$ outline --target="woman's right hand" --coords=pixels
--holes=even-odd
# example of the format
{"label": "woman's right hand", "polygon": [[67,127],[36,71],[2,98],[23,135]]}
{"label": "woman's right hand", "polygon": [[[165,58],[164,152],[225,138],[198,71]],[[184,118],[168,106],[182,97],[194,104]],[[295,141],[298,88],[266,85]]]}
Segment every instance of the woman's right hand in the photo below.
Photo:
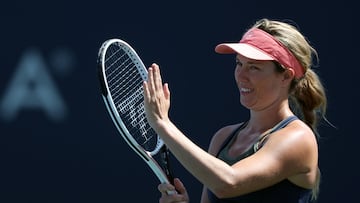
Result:
{"label": "woman's right hand", "polygon": [[180,179],[176,178],[174,180],[174,185],[163,183],[158,185],[158,189],[161,193],[162,194],[159,200],[159,203],[188,203],[189,201],[188,193],[187,193],[186,189]]}

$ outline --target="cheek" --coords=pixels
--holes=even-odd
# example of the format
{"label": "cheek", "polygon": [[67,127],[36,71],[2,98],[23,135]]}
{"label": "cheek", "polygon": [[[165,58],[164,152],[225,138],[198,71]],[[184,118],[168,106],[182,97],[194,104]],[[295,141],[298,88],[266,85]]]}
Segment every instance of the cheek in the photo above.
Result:
{"label": "cheek", "polygon": [[271,100],[275,99],[279,96],[279,92],[281,88],[280,88],[279,84],[271,82],[267,82],[269,83],[264,83],[259,90],[260,92],[260,96],[261,94],[263,98],[264,97],[269,100]]}
{"label": "cheek", "polygon": [[239,81],[239,75],[237,71],[236,70],[235,68],[234,74],[234,78],[237,84]]}

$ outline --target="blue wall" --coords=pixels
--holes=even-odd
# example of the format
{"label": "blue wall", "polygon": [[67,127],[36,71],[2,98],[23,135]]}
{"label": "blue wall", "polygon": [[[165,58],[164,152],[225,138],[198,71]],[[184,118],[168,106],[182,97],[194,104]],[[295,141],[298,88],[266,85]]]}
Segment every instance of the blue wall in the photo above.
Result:
{"label": "blue wall", "polygon": [[[101,97],[97,78],[96,63],[98,49],[103,41],[110,38],[122,38],[133,46],[147,65],[156,62],[161,65],[164,79],[170,86],[172,93],[171,118],[195,142],[206,149],[212,134],[223,125],[245,120],[248,114],[239,104],[237,92],[233,78],[234,58],[214,53],[214,46],[220,42],[238,40],[246,28],[260,18],[287,19],[294,20],[320,54],[320,66],[316,70],[324,82],[329,98],[328,118],[338,129],[333,128],[325,123],[321,124],[320,165],[323,175],[319,202],[355,202],[359,177],[357,159],[358,134],[355,128],[357,121],[357,85],[355,81],[359,72],[357,40],[355,32],[355,6],[346,1],[322,4],[310,1],[272,3],[268,1],[218,1],[199,3],[192,1],[185,1],[160,3],[156,1],[108,1],[79,3],[74,1],[50,1],[46,3],[15,2],[2,5],[0,11],[1,34],[0,95],[0,148],[1,152],[0,173],[0,202],[72,203],[85,202],[115,202],[157,202],[160,195],[156,189],[158,181],[143,162],[133,153],[119,136],[107,113]],[[183,180],[187,187],[193,203],[199,200],[202,185],[173,159],[174,173]]]}

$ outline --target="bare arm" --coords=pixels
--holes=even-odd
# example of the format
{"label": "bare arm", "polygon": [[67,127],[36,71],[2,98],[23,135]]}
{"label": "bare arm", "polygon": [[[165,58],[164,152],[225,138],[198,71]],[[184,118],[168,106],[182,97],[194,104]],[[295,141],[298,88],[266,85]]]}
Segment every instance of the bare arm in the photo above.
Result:
{"label": "bare arm", "polygon": [[315,154],[312,149],[311,145],[314,145],[310,140],[308,135],[298,131],[298,134],[292,132],[291,138],[284,139],[288,133],[283,130],[273,134],[266,144],[258,152],[251,156],[242,160],[231,166],[204,151],[197,146],[173,126],[168,129],[169,122],[165,128],[158,131],[161,135],[173,153],[186,169],[192,173],[196,178],[219,197],[231,197],[247,193],[270,186],[287,178],[300,173],[306,173],[313,169],[309,167],[318,161],[307,154]]}

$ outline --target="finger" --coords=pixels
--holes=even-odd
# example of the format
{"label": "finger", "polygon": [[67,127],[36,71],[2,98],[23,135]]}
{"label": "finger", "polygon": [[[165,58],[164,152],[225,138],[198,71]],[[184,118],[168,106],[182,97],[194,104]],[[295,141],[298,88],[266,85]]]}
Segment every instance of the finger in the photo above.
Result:
{"label": "finger", "polygon": [[154,63],[153,65],[152,63],[153,70],[153,74],[156,90],[160,90],[159,91],[163,89],[162,79],[161,76],[160,69],[158,65]]}
{"label": "finger", "polygon": [[150,68],[149,66],[148,73],[148,84],[149,98],[151,98],[151,96],[155,94],[156,88],[154,80],[154,69],[152,65]]}
{"label": "finger", "polygon": [[148,69],[147,80],[146,80],[143,82],[144,98],[147,102],[149,102],[151,97],[151,92],[150,92],[152,81],[151,83],[152,77],[152,69],[150,66]]}
{"label": "finger", "polygon": [[176,195],[171,196],[161,196],[160,200],[159,198],[159,203],[176,203],[174,202],[179,203],[187,203],[189,202],[188,199],[180,195]]}
{"label": "finger", "polygon": [[146,81],[144,81],[143,84],[143,93],[144,99],[147,103],[149,100],[149,95],[150,95],[148,86],[148,82]]}
{"label": "finger", "polygon": [[166,99],[170,99],[170,92],[169,88],[168,83],[165,83],[163,87],[163,89],[164,95]]}
{"label": "finger", "polygon": [[174,184],[177,191],[181,194],[185,194],[187,193],[186,189],[183,184],[180,180],[181,179],[175,178],[174,180]]}
{"label": "finger", "polygon": [[158,186],[158,190],[164,195],[168,195],[168,192],[171,191],[175,191],[175,187],[173,185],[165,183],[160,184]]}

